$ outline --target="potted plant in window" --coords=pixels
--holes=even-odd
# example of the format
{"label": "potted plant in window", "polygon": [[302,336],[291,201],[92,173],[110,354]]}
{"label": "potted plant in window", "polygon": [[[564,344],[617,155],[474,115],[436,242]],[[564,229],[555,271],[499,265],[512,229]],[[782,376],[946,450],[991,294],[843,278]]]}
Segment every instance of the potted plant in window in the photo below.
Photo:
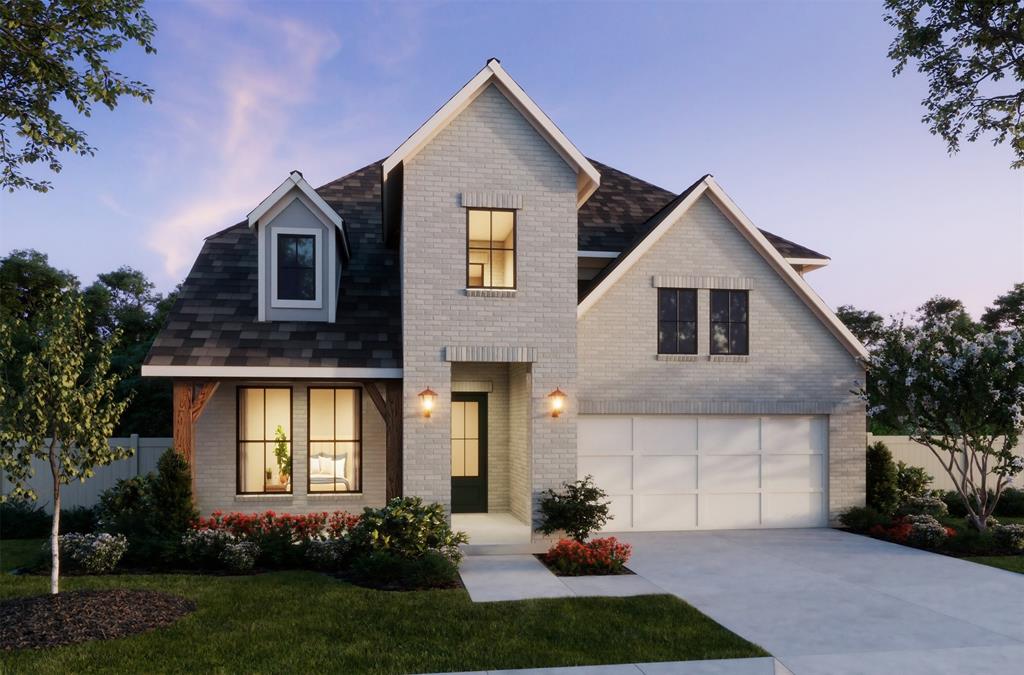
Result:
{"label": "potted plant in window", "polygon": [[[279,478],[282,486],[287,485],[290,475],[290,451],[287,441],[287,437],[282,426],[278,425],[275,431],[275,440],[274,453],[279,472]],[[270,471],[268,468],[268,479]]]}

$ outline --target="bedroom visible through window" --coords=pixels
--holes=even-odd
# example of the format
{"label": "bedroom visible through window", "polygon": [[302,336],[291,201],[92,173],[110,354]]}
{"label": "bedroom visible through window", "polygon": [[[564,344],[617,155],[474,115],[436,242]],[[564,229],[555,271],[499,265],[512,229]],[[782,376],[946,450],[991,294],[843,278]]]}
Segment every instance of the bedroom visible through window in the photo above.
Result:
{"label": "bedroom visible through window", "polygon": [[238,461],[237,480],[237,491],[242,494],[267,493],[292,493],[291,389],[286,387],[238,387],[237,392],[237,457]]}
{"label": "bedroom visible through window", "polygon": [[361,390],[357,388],[334,388],[310,387],[308,391],[309,431],[309,493],[320,493],[361,492]]}

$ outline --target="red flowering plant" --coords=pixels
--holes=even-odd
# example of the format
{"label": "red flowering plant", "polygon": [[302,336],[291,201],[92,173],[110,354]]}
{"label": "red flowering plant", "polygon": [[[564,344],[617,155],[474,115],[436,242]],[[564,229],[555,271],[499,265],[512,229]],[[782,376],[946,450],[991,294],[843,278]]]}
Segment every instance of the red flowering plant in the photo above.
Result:
{"label": "red flowering plant", "polygon": [[272,567],[300,566],[312,541],[343,539],[359,520],[359,516],[342,511],[301,514],[277,514],[272,511],[256,514],[214,511],[209,518],[199,518],[193,529],[226,533],[241,540],[253,542],[258,546],[260,553],[260,564]]}
{"label": "red flowering plant", "polygon": [[562,539],[543,556],[543,561],[559,575],[569,576],[621,574],[626,573],[625,565],[632,553],[631,545],[619,542],[614,536],[592,540],[584,543],[571,539]]}

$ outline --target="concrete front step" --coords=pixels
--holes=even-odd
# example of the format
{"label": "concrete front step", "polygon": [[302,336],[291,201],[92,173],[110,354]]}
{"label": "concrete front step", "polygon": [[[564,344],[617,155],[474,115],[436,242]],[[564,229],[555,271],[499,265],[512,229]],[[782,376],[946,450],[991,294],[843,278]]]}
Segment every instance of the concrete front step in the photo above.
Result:
{"label": "concrete front step", "polygon": [[529,542],[503,544],[465,544],[459,547],[466,556],[509,555],[522,555],[542,553],[546,552],[551,545],[551,542],[541,541]]}

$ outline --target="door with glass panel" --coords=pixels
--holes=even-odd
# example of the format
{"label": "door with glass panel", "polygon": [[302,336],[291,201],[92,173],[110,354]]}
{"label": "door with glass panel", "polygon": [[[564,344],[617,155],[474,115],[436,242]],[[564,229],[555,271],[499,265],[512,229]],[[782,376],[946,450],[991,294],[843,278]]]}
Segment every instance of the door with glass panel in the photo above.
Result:
{"label": "door with glass panel", "polygon": [[452,395],[451,436],[452,513],[487,512],[487,507],[487,411],[487,394],[475,394],[457,393]]}

